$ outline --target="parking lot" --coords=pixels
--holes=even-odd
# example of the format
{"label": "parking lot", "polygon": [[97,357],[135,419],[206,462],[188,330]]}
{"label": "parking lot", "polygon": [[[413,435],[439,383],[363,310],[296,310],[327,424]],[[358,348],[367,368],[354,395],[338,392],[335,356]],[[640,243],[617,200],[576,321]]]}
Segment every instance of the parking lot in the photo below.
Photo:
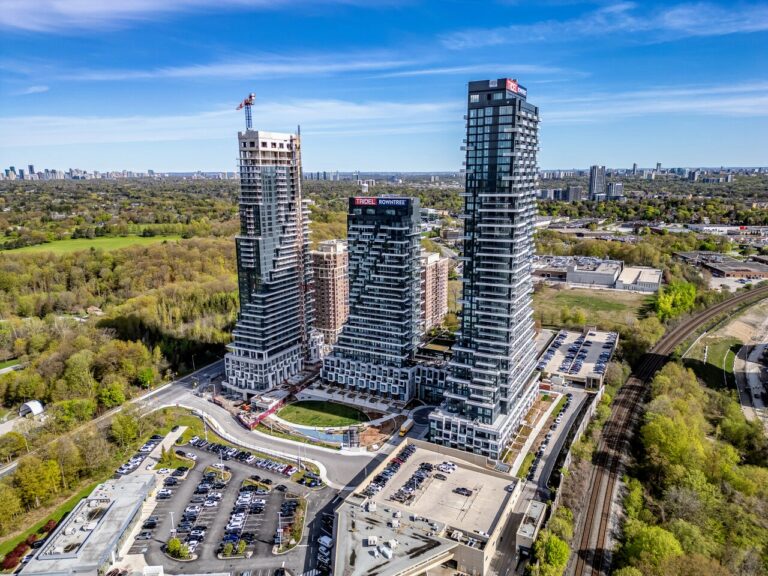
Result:
{"label": "parking lot", "polygon": [[608,362],[616,347],[618,340],[618,336],[615,332],[590,331],[583,333],[561,330],[549,346],[538,362],[537,369],[551,374],[560,376],[567,381],[585,383],[590,379],[597,379],[601,381],[606,369]]}
{"label": "parking lot", "polygon": [[[269,571],[283,566],[299,574],[317,567],[317,557],[306,552],[314,550],[311,539],[332,531],[332,524],[328,525],[330,503],[336,496],[335,492],[320,485],[313,488],[289,480],[290,473],[298,469],[274,462],[267,462],[241,455],[240,460],[221,450],[209,451],[210,445],[203,448],[186,445],[179,452],[192,454],[196,460],[194,468],[181,477],[177,477],[178,485],[158,487],[156,506],[130,549],[129,554],[144,554],[147,562],[185,571],[218,572],[224,568],[256,571],[256,566]],[[290,527],[297,497],[305,497],[307,502],[307,522],[302,541],[307,542],[278,557],[272,554],[279,526]],[[174,535],[187,544],[198,558],[190,562],[175,562],[163,553],[164,544]],[[218,558],[228,542],[235,548],[242,539],[245,543],[244,558]],[[302,480],[308,483],[316,481],[311,475]],[[161,474],[165,479],[172,474]]]}

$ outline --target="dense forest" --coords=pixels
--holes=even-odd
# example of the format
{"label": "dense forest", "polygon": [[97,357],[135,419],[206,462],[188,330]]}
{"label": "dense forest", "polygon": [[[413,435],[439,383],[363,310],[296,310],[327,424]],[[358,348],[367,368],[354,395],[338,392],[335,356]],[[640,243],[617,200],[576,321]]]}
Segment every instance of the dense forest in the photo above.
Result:
{"label": "dense forest", "polygon": [[4,235],[0,243],[0,249],[10,249],[49,242],[62,239],[136,235],[177,235],[187,238],[197,236],[215,236],[230,237],[237,232],[237,185],[235,181],[197,180],[89,180],[85,181],[0,182],[0,228]]}
{"label": "dense forest", "polygon": [[627,517],[618,561],[626,567],[614,572],[619,576],[727,575],[760,576],[768,573],[768,442],[759,424],[746,421],[732,391],[709,389],[703,386],[692,371],[677,363],[670,363],[653,379],[651,395],[640,430],[636,463],[627,482],[625,505]]}

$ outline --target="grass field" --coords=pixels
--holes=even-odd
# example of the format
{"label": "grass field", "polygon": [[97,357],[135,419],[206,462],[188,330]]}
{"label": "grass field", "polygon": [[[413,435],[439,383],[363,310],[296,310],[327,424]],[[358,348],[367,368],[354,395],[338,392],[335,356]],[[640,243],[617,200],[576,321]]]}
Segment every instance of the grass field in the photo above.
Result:
{"label": "grass field", "polygon": [[556,289],[549,287],[544,287],[534,293],[533,299],[535,318],[545,325],[561,325],[561,311],[564,309],[571,313],[575,309],[580,309],[585,313],[588,324],[593,324],[599,327],[608,327],[617,324],[627,324],[630,319],[639,317],[644,306],[648,305],[653,297],[649,295],[623,291],[575,289]]}
{"label": "grass field", "polygon": [[696,344],[683,361],[684,365],[693,369],[697,376],[703,380],[708,386],[715,389],[730,388],[735,388],[735,378],[733,372],[734,355],[741,345],[741,341],[734,337],[705,336]]}
{"label": "grass field", "polygon": [[1,362],[0,363],[0,369],[3,369],[8,367],[13,366],[19,363],[19,359],[12,359]]}
{"label": "grass field", "polygon": [[369,420],[364,414],[355,408],[337,403],[317,401],[303,401],[288,405],[278,412],[279,417],[289,422],[302,425],[317,427],[340,427],[359,423]]}
{"label": "grass field", "polygon": [[14,254],[23,253],[39,253],[43,252],[70,253],[92,249],[90,248],[100,249],[109,251],[136,245],[146,245],[159,243],[168,240],[178,240],[181,236],[156,236],[152,237],[132,236],[126,236],[124,237],[109,237],[89,239],[77,239],[61,240],[39,245],[25,247],[7,251],[6,252]]}

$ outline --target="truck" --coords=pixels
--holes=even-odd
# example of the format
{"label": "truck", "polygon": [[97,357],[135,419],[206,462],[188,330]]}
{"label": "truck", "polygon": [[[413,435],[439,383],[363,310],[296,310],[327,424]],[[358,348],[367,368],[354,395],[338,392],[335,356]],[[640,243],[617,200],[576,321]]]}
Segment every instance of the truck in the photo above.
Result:
{"label": "truck", "polygon": [[411,429],[413,427],[414,423],[413,419],[409,418],[401,425],[399,436],[402,437],[406,436]]}

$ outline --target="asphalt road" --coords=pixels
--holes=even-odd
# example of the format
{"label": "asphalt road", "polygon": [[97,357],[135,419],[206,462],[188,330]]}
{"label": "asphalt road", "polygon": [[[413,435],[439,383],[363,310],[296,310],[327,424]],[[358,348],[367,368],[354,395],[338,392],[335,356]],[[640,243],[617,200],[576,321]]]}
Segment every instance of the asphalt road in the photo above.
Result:
{"label": "asphalt road", "polygon": [[342,453],[329,449],[324,449],[305,444],[300,444],[271,436],[247,430],[235,420],[227,410],[214,404],[203,397],[195,395],[188,386],[175,385],[173,391],[167,396],[153,401],[154,407],[180,405],[203,411],[218,424],[232,439],[248,448],[278,451],[286,458],[295,459],[304,458],[321,462],[325,468],[328,480],[332,487],[341,488],[348,485],[375,457],[370,453]]}
{"label": "asphalt road", "polygon": [[[577,417],[583,406],[589,399],[589,394],[582,389],[568,387],[557,391],[564,393],[570,392],[574,395],[569,408],[565,413],[563,421],[554,432],[552,437],[544,452],[537,470],[532,481],[522,480],[524,483],[522,491],[501,537],[497,552],[491,564],[492,571],[501,576],[514,575],[522,565],[518,566],[519,559],[516,548],[516,534],[529,502],[533,499],[545,501],[549,498],[549,492],[547,484],[557,462],[557,458],[565,443],[569,431],[575,424]],[[531,450],[535,451],[542,440],[538,440],[533,443]],[[544,435],[550,430],[547,424],[539,434]]]}

